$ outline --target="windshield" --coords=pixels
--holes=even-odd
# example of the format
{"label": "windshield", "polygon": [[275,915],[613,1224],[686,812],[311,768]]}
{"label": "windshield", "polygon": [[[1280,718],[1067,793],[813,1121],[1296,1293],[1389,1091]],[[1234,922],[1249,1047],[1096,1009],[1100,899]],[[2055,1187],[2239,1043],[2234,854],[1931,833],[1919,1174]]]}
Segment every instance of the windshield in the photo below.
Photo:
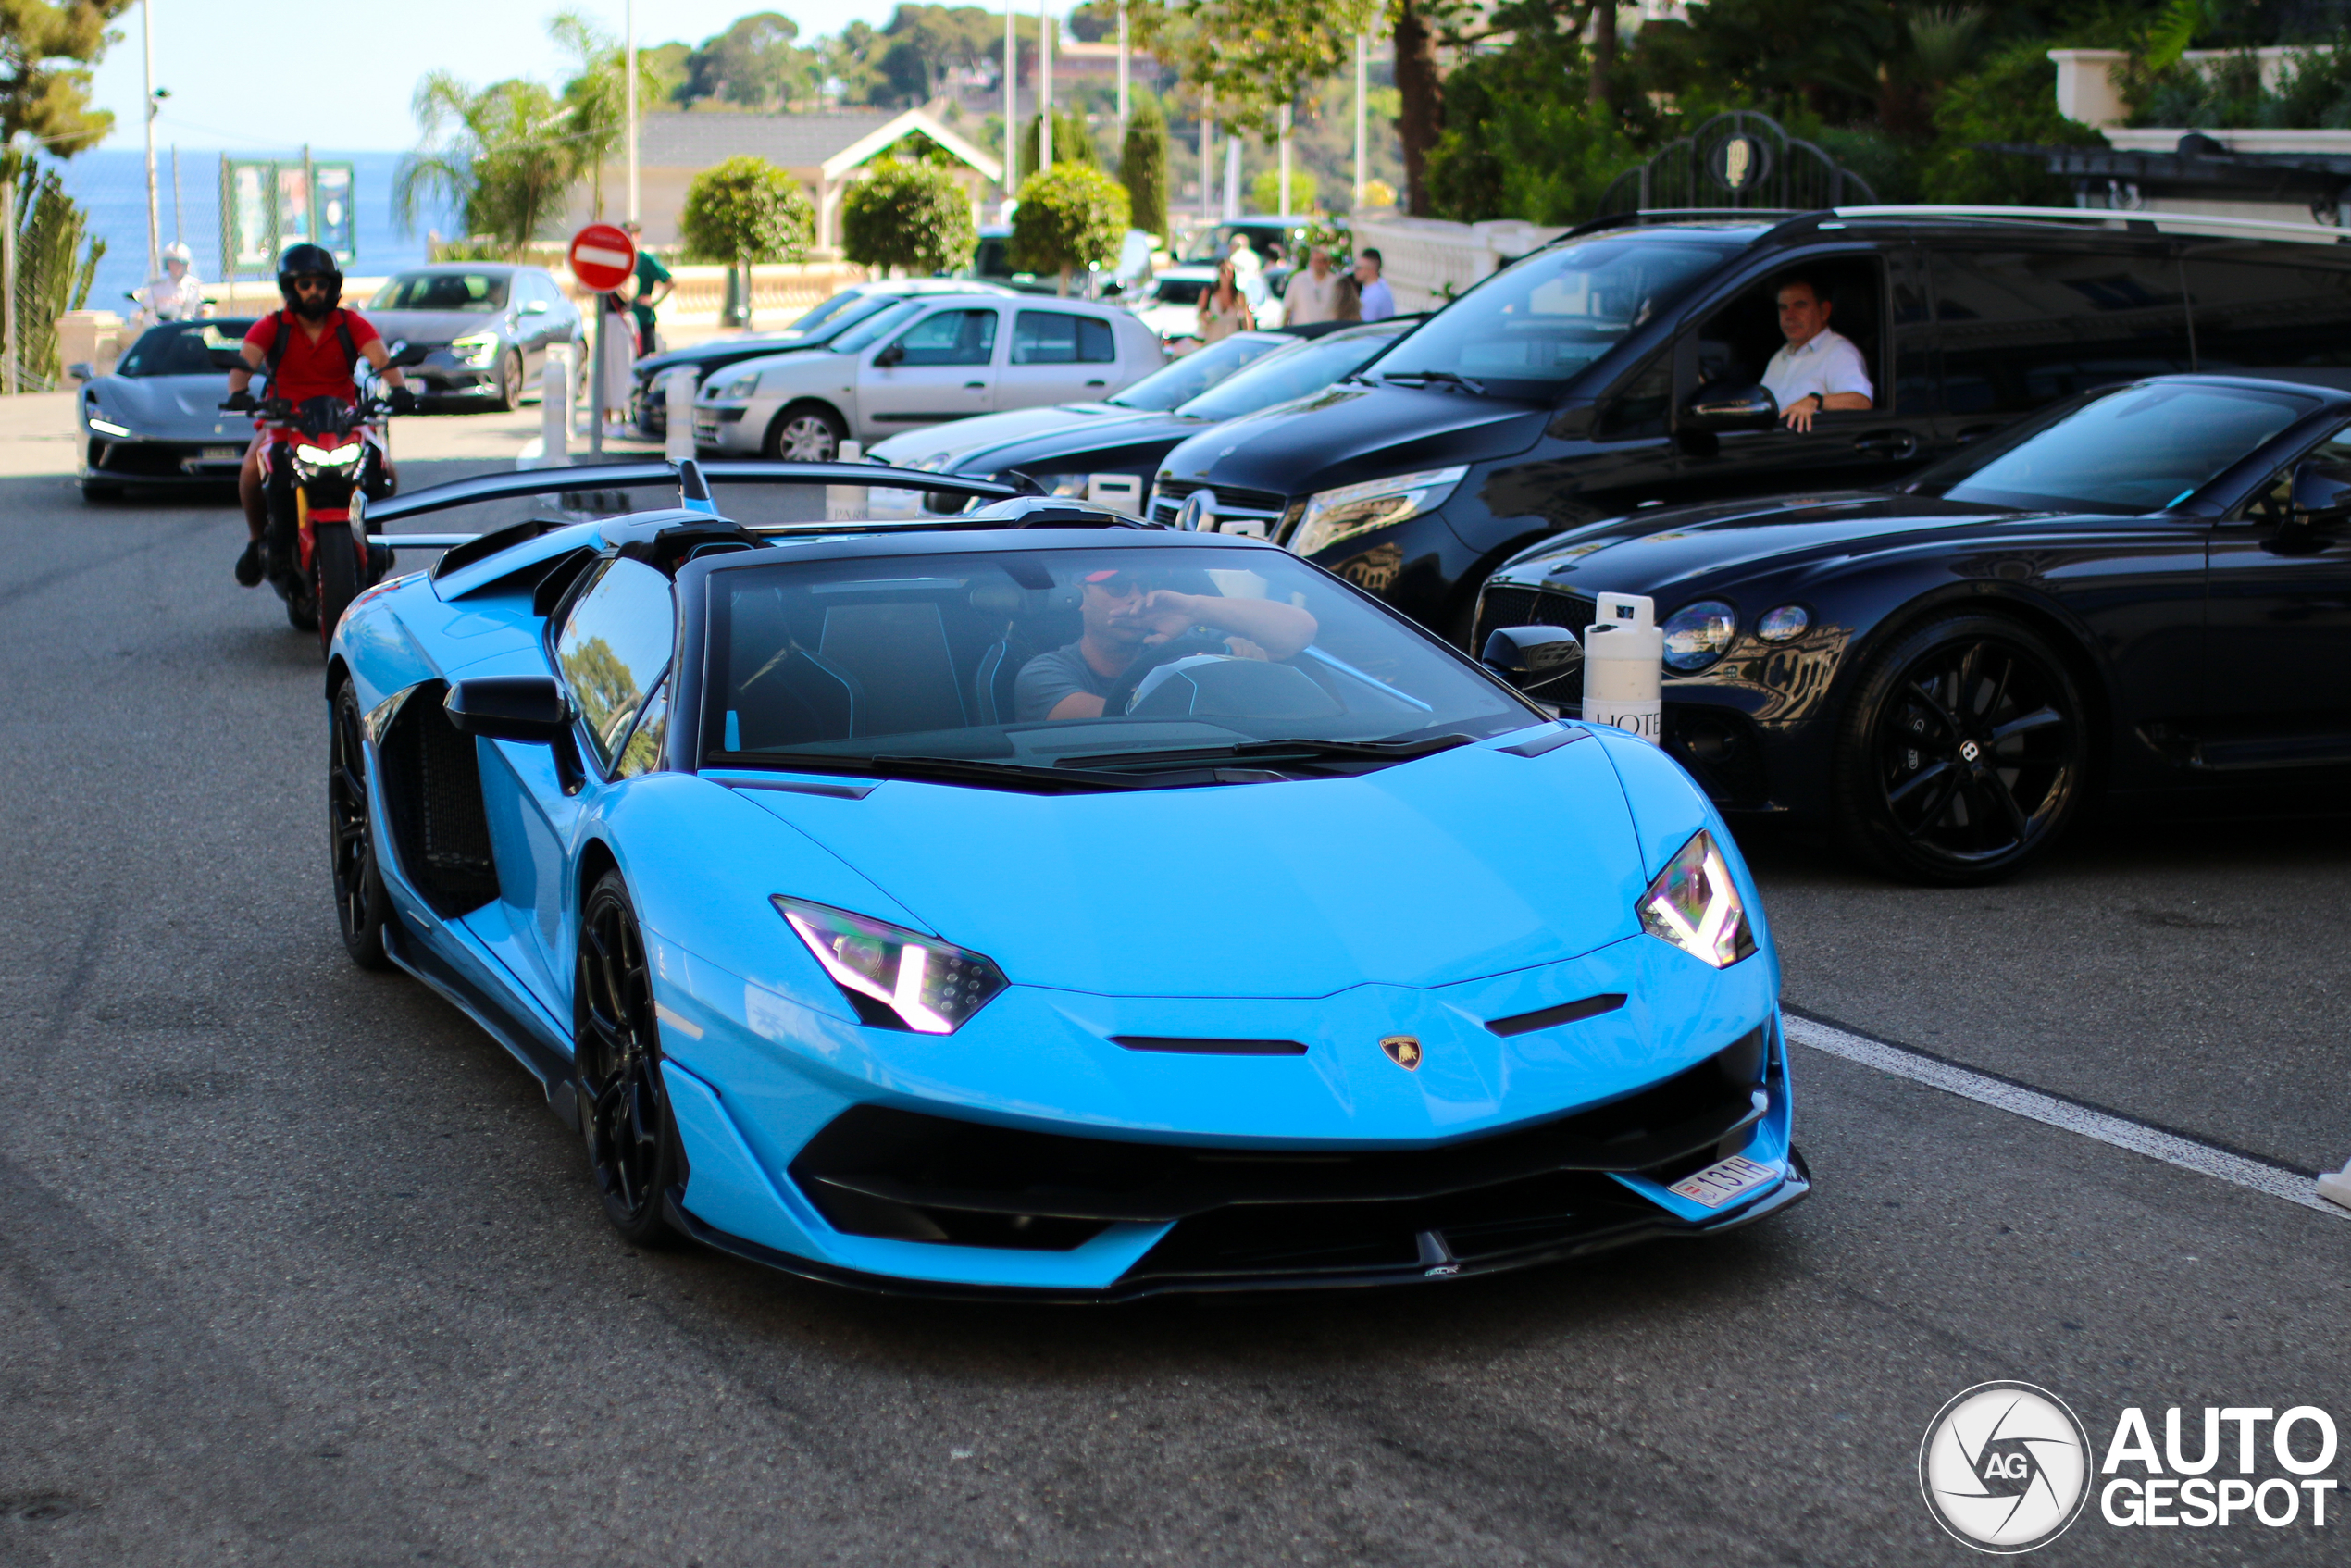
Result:
{"label": "windshield", "polygon": [[1195,753],[1275,740],[1325,745],[1497,735],[1537,722],[1533,710],[1442,646],[1325,575],[1279,552],[1173,546],[1011,551],[791,562],[712,572],[703,751],[722,765],[777,767],[908,755],[1037,768],[1137,768],[1200,765]]}
{"label": "windshield", "polygon": [[159,325],[143,333],[116,367],[115,374],[127,377],[148,377],[218,374],[239,365],[241,342],[253,322],[242,319],[217,319],[196,323]]}
{"label": "windshield", "polygon": [[1357,370],[1395,342],[1408,329],[1401,328],[1340,332],[1295,345],[1251,367],[1179,409],[1185,416],[1224,420],[1319,392]]}
{"label": "windshield", "polygon": [[853,292],[844,292],[831,296],[790,323],[784,330],[786,334],[807,335],[819,326],[838,322],[839,318],[869,313],[891,303],[890,297],[879,294]]}
{"label": "windshield", "polygon": [[857,353],[926,309],[926,302],[918,299],[895,301],[888,308],[856,320],[826,345],[837,353]]}
{"label": "windshield", "polygon": [[1217,225],[1195,236],[1187,246],[1179,260],[1185,264],[1212,264],[1229,255],[1233,239],[1238,235],[1245,235],[1261,260],[1267,258],[1270,246],[1283,243],[1287,237],[1286,227],[1278,223],[1255,223],[1242,222]]}
{"label": "windshield", "polygon": [[1463,379],[1498,396],[1547,397],[1636,329],[1651,320],[1736,250],[1732,244],[1682,236],[1624,236],[1592,240],[1532,255],[1491,278],[1437,314],[1381,363],[1376,375],[1383,380]]}
{"label": "windshield", "polygon": [[1219,341],[1167,364],[1106,401],[1117,406],[1153,412],[1170,411],[1274,351],[1289,345],[1283,339],[1241,333]]}
{"label": "windshield", "polygon": [[1203,292],[1210,287],[1212,280],[1200,279],[1186,279],[1162,276],[1152,280],[1149,288],[1148,304],[1157,305],[1196,305]]}
{"label": "windshield", "polygon": [[2285,392],[2195,383],[2159,382],[2123,389],[2102,396],[2007,449],[1967,457],[1922,479],[1918,489],[1956,500],[2009,507],[2144,514],[2175,504],[2319,406],[2316,401]]}
{"label": "windshield", "polygon": [[508,278],[503,274],[484,272],[420,272],[395,276],[369,301],[369,310],[440,312],[488,315],[502,309],[507,301]]}

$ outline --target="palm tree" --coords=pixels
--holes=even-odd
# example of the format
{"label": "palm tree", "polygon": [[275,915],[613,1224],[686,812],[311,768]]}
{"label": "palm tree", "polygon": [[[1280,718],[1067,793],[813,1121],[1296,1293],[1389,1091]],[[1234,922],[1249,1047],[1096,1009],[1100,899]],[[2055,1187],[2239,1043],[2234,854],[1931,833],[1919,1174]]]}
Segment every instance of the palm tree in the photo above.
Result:
{"label": "palm tree", "polygon": [[510,257],[560,218],[578,164],[566,115],[549,88],[526,80],[508,80],[477,90],[447,72],[433,72],[420,82],[411,106],[425,134],[419,149],[403,159],[394,178],[394,220],[413,230],[419,197],[437,195],[460,207],[468,235],[488,237]]}
{"label": "palm tree", "polygon": [[[550,35],[572,58],[575,70],[561,91],[576,178],[584,175],[589,180],[593,218],[603,218],[603,167],[621,152],[626,128],[626,53],[618,41],[577,10],[560,12],[548,23]],[[660,80],[646,53],[638,56],[638,101],[641,112],[660,96]]]}

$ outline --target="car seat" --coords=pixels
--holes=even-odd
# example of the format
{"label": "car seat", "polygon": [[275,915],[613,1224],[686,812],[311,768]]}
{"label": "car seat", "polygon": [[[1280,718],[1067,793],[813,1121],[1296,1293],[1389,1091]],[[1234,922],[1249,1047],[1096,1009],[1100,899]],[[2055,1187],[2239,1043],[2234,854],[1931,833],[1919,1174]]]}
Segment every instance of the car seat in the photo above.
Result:
{"label": "car seat", "polygon": [[865,694],[855,734],[888,735],[965,728],[968,721],[939,604],[926,600],[832,605],[826,609],[817,656],[856,681]]}
{"label": "car seat", "polygon": [[1081,598],[1078,590],[1067,586],[1043,590],[1022,589],[1008,582],[989,582],[975,587],[970,597],[973,608],[988,623],[1001,627],[998,635],[983,649],[976,663],[972,682],[972,723],[986,726],[1012,723],[1015,717],[1014,694],[1019,671],[1040,651],[1074,641],[1083,628],[1076,612]]}

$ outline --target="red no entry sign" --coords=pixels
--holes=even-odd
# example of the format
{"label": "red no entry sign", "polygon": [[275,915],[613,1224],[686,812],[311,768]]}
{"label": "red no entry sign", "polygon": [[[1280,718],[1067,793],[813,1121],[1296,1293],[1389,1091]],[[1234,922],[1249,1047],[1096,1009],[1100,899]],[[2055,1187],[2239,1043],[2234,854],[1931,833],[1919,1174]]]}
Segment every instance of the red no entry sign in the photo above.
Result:
{"label": "red no entry sign", "polygon": [[636,260],[636,246],[631,237],[619,227],[600,223],[588,225],[575,235],[568,251],[568,263],[573,275],[583,287],[597,293],[614,292],[632,274]]}

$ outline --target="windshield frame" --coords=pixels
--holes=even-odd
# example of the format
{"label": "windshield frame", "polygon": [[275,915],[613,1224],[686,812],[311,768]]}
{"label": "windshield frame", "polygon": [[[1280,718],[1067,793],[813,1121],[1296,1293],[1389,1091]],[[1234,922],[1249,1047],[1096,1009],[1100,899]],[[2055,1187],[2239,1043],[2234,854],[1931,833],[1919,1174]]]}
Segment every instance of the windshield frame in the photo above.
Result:
{"label": "windshield frame", "polygon": [[[1498,697],[1497,708],[1517,722],[1476,739],[1482,742],[1553,722],[1550,715],[1467,654],[1355,585],[1267,542],[1236,536],[1176,534],[1117,528],[1097,537],[1072,532],[1043,541],[1025,530],[943,529],[878,535],[796,535],[780,539],[790,556],[744,550],[687,561],[674,578],[679,638],[669,668],[669,715],[663,766],[687,774],[859,775],[858,758],[811,753],[797,765],[789,753],[727,753],[712,729],[716,716],[707,711],[707,686],[715,665],[710,647],[715,619],[711,607],[722,572],[765,570],[793,558],[814,563],[871,556],[897,560],[924,555],[1032,555],[1097,549],[1113,553],[1135,549],[1230,553],[1234,569],[1250,569],[1252,554],[1261,554],[1288,569],[1305,569],[1328,588],[1392,625],[1397,632],[1471,674]],[[880,776],[866,762],[863,778]]]}
{"label": "windshield frame", "polygon": [[[1255,331],[1233,334],[1216,343],[1205,345],[1190,354],[1173,358],[1101,402],[1105,404],[1138,413],[1164,414],[1172,412],[1291,345],[1287,342],[1263,341],[1273,334]],[[1129,394],[1163,378],[1175,379],[1203,355],[1215,354],[1226,344],[1259,345],[1259,352],[1188,397],[1170,404],[1141,404],[1125,401]]]}

